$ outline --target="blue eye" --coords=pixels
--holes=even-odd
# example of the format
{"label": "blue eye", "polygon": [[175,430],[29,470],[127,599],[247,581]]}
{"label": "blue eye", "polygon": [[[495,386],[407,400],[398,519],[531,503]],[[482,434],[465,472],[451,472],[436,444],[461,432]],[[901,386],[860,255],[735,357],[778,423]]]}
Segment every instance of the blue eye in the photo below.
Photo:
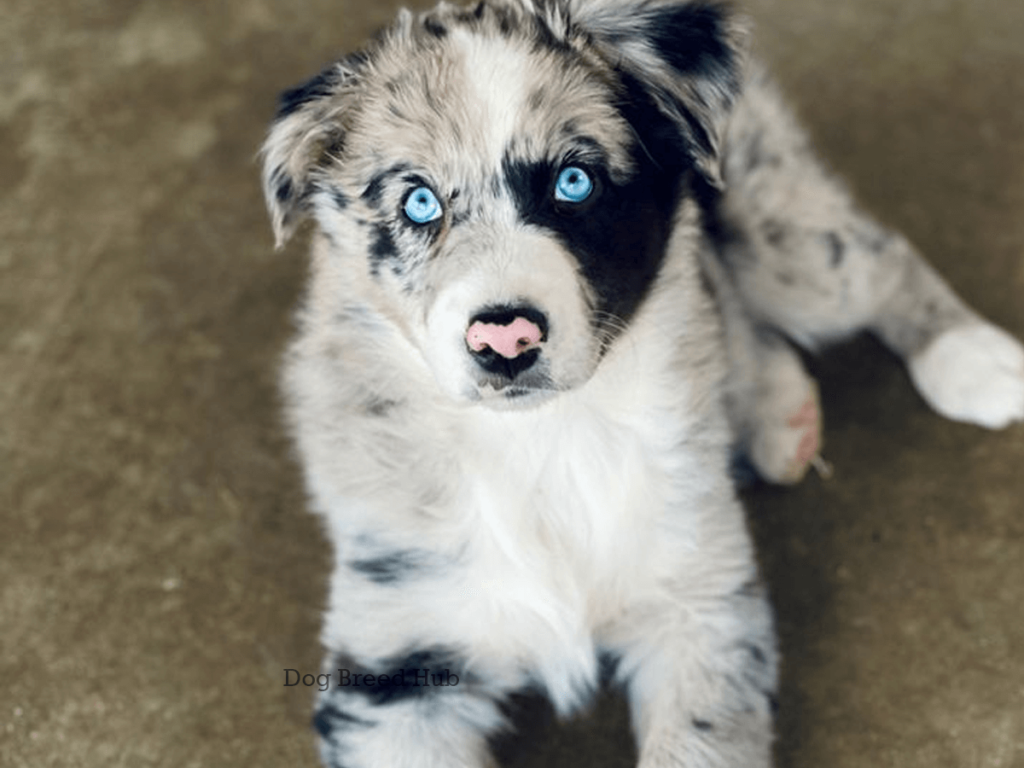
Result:
{"label": "blue eye", "polygon": [[417,224],[425,224],[440,218],[442,214],[442,207],[434,193],[428,188],[424,186],[415,188],[407,197],[404,208],[405,213],[411,221]]}
{"label": "blue eye", "polygon": [[587,173],[578,167],[571,166],[563,169],[558,176],[555,188],[555,199],[561,201],[572,203],[580,203],[587,199],[592,193],[594,188],[593,182]]}

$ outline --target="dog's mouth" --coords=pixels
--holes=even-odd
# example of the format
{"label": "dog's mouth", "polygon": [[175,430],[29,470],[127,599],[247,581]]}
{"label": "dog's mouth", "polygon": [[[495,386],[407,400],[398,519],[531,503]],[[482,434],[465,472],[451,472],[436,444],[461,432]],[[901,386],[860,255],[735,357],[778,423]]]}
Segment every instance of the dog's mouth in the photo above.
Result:
{"label": "dog's mouth", "polygon": [[541,359],[528,370],[511,376],[504,373],[490,373],[478,377],[474,383],[471,399],[496,408],[512,408],[531,407],[554,396],[563,389],[556,384],[549,375],[547,361]]}

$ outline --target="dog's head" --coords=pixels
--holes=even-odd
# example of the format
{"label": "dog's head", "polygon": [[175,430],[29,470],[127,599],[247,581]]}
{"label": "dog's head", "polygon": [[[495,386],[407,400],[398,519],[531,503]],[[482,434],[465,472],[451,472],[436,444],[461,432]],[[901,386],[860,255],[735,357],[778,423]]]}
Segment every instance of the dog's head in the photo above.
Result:
{"label": "dog's head", "polygon": [[681,201],[699,187],[717,186],[719,130],[739,86],[738,32],[722,5],[678,0],[484,0],[468,10],[444,4],[419,17],[407,12],[364,51],[335,64],[304,85],[285,94],[263,151],[265,192],[279,245],[307,214],[316,219],[334,258],[345,262],[372,310],[394,322],[423,357],[443,390],[457,400],[481,400],[494,405],[525,403],[582,384],[592,375],[605,350],[638,309],[659,273]]}

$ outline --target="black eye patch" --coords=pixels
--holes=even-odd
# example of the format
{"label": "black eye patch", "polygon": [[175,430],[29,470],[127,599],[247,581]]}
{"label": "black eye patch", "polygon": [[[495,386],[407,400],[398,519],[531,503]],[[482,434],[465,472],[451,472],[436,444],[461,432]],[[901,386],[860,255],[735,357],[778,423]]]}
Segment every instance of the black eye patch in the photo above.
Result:
{"label": "black eye patch", "polygon": [[[577,260],[584,278],[589,282],[597,299],[595,315],[599,318],[611,315],[627,320],[640,304],[660,269],[683,186],[682,181],[690,163],[673,124],[654,106],[646,92],[626,80],[620,112],[632,128],[636,140],[632,149],[634,169],[629,178],[613,180],[601,165],[592,164],[593,151],[586,151],[555,166],[548,162],[516,158],[510,149],[503,162],[503,183],[515,202],[519,216],[525,223],[550,231]],[[556,199],[556,187],[560,174],[573,166],[586,172],[595,188],[578,202]]]}

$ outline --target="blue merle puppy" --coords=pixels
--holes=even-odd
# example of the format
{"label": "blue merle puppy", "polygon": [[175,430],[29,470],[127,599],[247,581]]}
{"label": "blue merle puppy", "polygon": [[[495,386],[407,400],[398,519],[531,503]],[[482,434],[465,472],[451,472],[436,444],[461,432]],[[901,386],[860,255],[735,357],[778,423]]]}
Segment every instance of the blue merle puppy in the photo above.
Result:
{"label": "blue merle puppy", "polygon": [[1015,340],[968,309],[903,238],[860,213],[845,190],[818,166],[802,132],[759,67],[742,56],[742,26],[718,3],[681,0],[485,0],[467,8],[443,4],[424,14],[403,13],[380,38],[284,96],[263,151],[266,198],[280,245],[304,218],[313,218],[312,278],[283,374],[289,414],[312,500],[337,550],[322,638],[333,684],[320,694],[315,717],[323,763],[334,768],[476,768],[493,764],[487,738],[503,727],[502,703],[518,690],[541,690],[563,715],[586,703],[599,678],[599,658],[609,657],[628,697],[641,768],[769,766],[777,659],[772,619],[728,470],[733,446],[770,482],[795,483],[819,456],[820,418],[816,390],[792,345],[813,349],[865,329],[874,332],[904,360],[920,393],[942,415],[995,428],[1024,417],[1024,352]]}

